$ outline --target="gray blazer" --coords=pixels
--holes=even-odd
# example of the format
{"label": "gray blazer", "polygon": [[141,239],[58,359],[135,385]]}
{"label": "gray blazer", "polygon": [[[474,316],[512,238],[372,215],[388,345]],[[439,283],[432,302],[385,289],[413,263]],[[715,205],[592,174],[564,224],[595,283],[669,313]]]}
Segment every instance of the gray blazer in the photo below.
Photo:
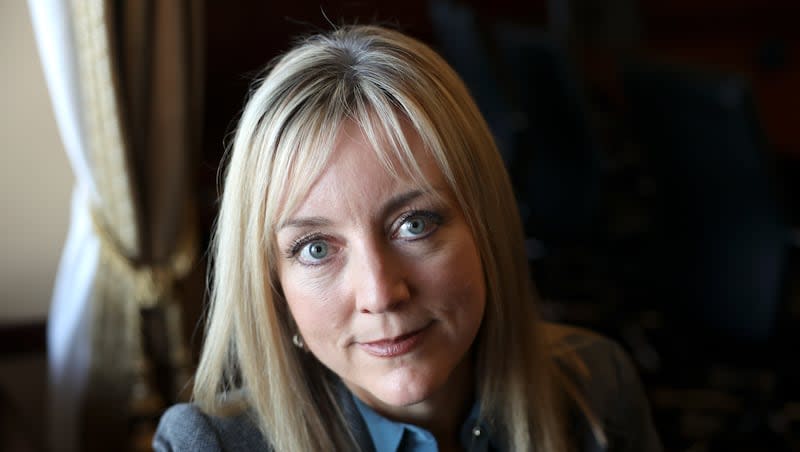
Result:
{"label": "gray blazer", "polygon": [[[582,359],[590,372],[591,378],[578,379],[578,385],[595,413],[600,419],[608,441],[605,446],[599,444],[590,430],[588,422],[580,415],[573,415],[572,434],[578,439],[579,452],[618,452],[661,451],[662,447],[654,427],[648,403],[635,369],[626,354],[616,343],[595,334],[579,329],[548,324],[555,346],[572,348]],[[161,418],[153,443],[155,451],[273,451],[248,414],[229,417],[216,417],[205,414],[192,404],[180,404],[169,408]],[[348,392],[344,388],[340,395],[340,405],[356,440],[364,452],[375,452],[368,429]]]}

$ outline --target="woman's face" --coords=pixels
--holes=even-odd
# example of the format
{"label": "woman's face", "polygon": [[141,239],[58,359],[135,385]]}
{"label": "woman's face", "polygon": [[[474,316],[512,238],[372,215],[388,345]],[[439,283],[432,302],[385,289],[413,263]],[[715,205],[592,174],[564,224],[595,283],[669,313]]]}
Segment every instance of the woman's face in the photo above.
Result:
{"label": "woman's face", "polygon": [[434,193],[422,191],[408,178],[396,178],[386,172],[358,128],[351,124],[344,126],[331,161],[286,223],[278,226],[277,238],[280,251],[278,270],[283,293],[307,348],[325,365],[337,374],[358,397],[370,405],[406,406],[425,401],[452,378],[467,378],[460,372],[471,372],[470,365],[459,366],[466,358],[479,329],[484,313],[486,291],[479,253],[470,230],[440,171],[416,134],[407,128],[407,137]]}

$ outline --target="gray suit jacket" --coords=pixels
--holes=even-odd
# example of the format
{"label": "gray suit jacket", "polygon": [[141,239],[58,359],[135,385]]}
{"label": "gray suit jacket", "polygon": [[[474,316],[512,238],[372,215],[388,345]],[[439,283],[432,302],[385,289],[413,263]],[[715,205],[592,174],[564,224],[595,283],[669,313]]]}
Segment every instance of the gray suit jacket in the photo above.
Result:
{"label": "gray suit jacket", "polygon": [[[633,365],[622,349],[614,342],[583,330],[548,324],[555,346],[572,348],[579,355],[589,370],[591,378],[578,379],[577,383],[595,414],[599,417],[608,441],[605,446],[598,443],[582,415],[573,415],[572,438],[578,438],[579,452],[617,452],[662,451],[661,446],[653,424],[648,403]],[[248,414],[229,417],[218,417],[206,415],[193,404],[180,404],[170,408],[161,418],[153,443],[154,449],[160,451],[273,451]],[[374,452],[372,440],[365,424],[347,391],[343,389],[340,399],[341,408],[357,441],[365,452]]]}

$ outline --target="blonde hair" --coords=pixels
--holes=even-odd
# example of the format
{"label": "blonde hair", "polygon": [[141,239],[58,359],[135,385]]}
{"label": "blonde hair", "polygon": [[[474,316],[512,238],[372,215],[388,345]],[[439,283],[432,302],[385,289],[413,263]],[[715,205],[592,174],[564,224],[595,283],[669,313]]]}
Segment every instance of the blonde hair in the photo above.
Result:
{"label": "blonde hair", "polygon": [[463,82],[442,58],[426,45],[398,32],[375,26],[352,26],[307,38],[275,62],[273,69],[254,88],[240,119],[230,153],[221,206],[214,237],[211,299],[205,342],[195,380],[194,399],[205,410],[219,415],[239,394],[275,450],[353,450],[355,446],[334,397],[335,378],[316,359],[292,346],[293,322],[281,294],[275,267],[275,228],[290,213],[326,165],[343,122],[352,121],[359,125],[388,169],[414,175],[422,184],[421,170],[401,129],[407,124],[420,136],[454,193],[478,245],[487,285],[487,310],[474,348],[476,355],[475,373],[482,416],[506,437],[511,450],[551,451],[566,450],[566,405],[574,391],[565,386],[541,331],[524,251],[523,234],[510,182],[490,132]]}

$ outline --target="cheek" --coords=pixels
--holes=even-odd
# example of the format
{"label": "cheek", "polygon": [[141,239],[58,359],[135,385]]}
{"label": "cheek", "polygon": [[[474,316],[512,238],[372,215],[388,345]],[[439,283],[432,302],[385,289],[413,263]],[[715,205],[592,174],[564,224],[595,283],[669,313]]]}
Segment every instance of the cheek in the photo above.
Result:
{"label": "cheek", "polygon": [[298,280],[290,278],[282,278],[283,292],[292,316],[305,341],[310,344],[325,338],[329,339],[337,334],[345,323],[348,317],[346,306],[336,287],[330,284],[323,284],[308,280]]}
{"label": "cheek", "polygon": [[470,311],[475,309],[482,310],[485,303],[486,293],[482,265],[476,249],[469,234],[462,234],[452,245],[447,247],[452,251],[443,255],[441,260],[431,261],[429,266],[421,273],[425,286],[439,294],[437,298],[442,304],[440,309]]}

